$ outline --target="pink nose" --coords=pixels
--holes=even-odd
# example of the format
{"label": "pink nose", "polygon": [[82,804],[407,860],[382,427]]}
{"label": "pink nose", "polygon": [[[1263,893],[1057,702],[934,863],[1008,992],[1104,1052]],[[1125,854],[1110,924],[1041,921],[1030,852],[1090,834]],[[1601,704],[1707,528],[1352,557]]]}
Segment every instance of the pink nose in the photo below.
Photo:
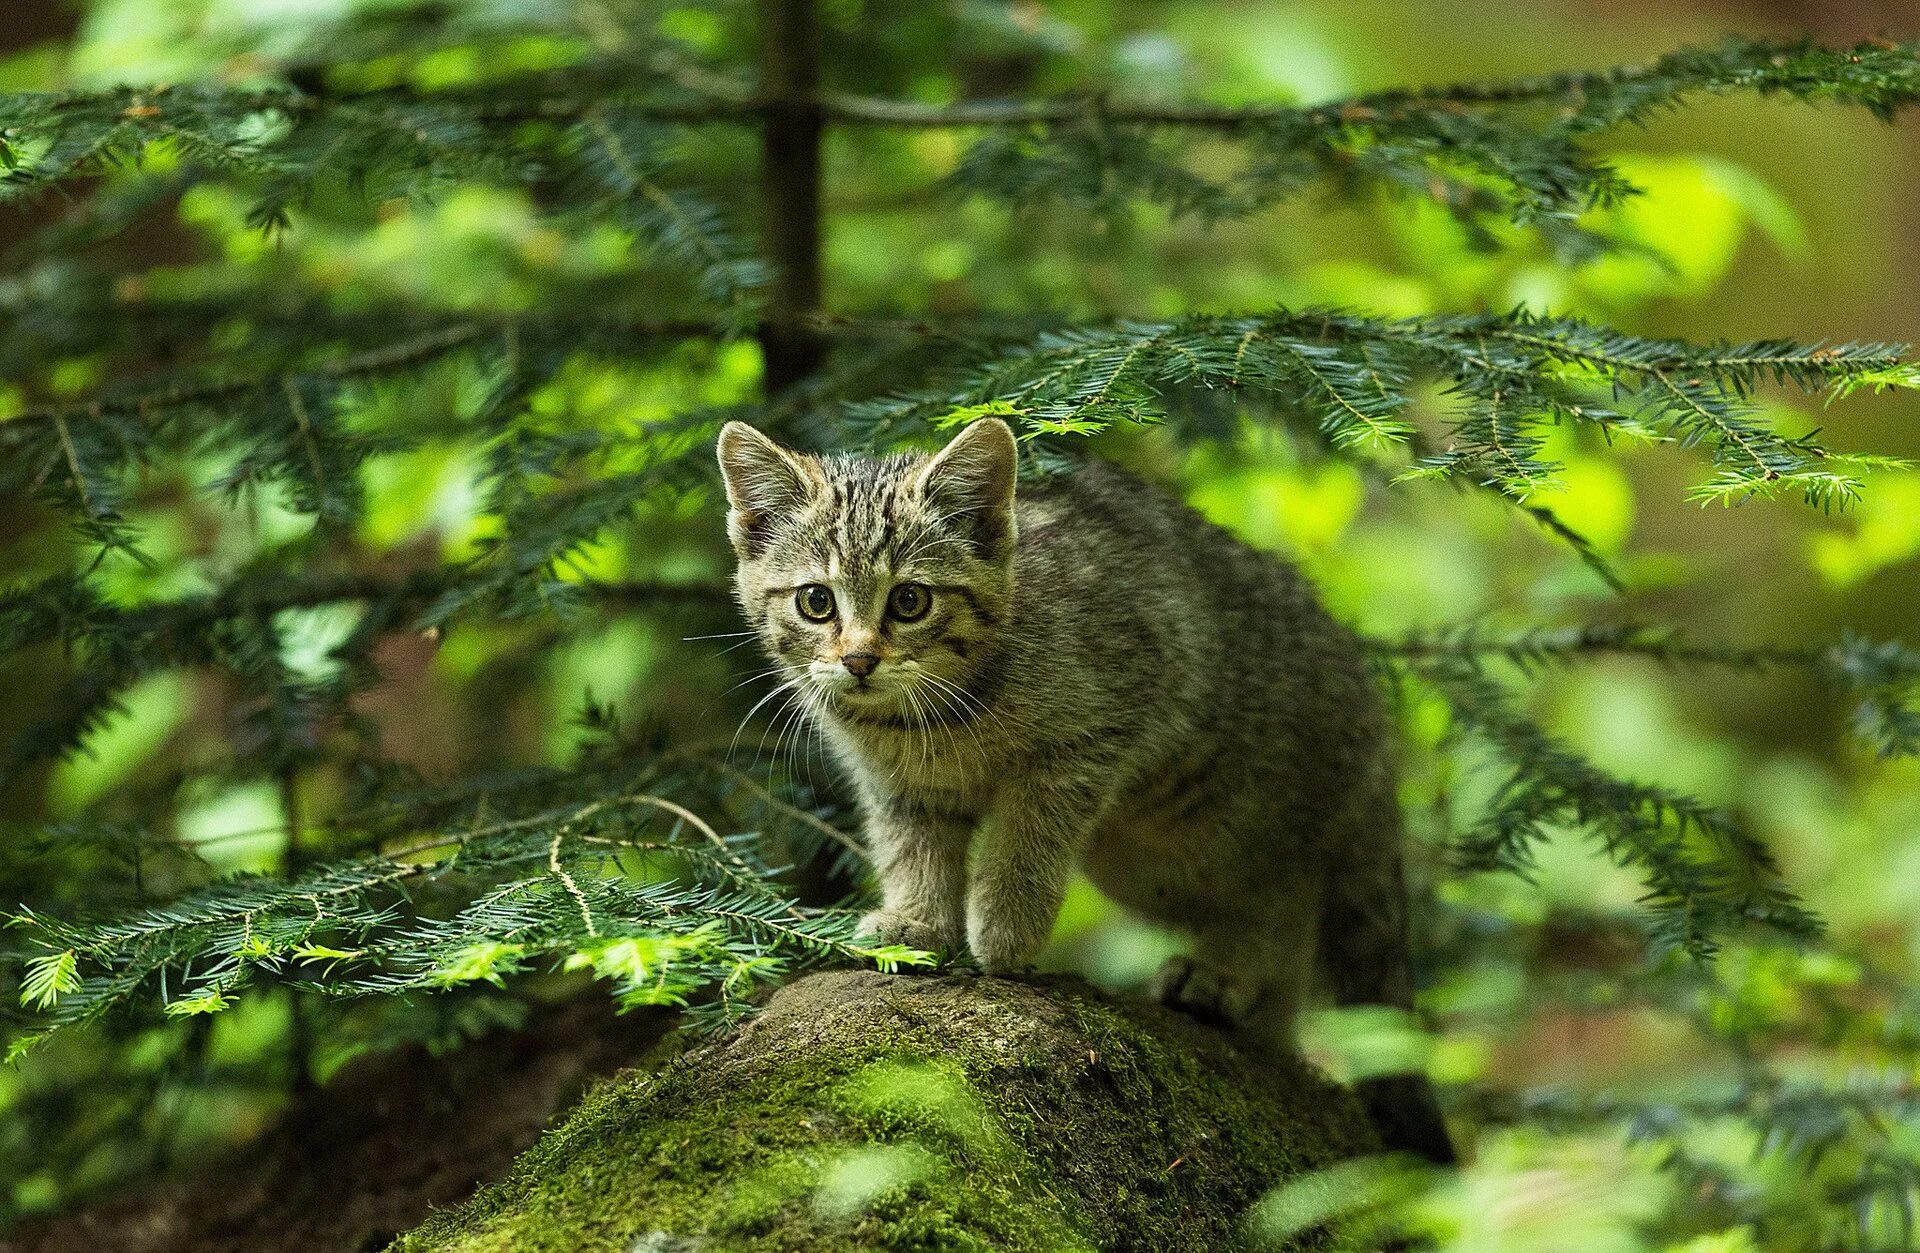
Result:
{"label": "pink nose", "polygon": [[843,664],[848,671],[858,678],[864,678],[871,674],[881,660],[875,655],[867,653],[853,653],[843,656]]}

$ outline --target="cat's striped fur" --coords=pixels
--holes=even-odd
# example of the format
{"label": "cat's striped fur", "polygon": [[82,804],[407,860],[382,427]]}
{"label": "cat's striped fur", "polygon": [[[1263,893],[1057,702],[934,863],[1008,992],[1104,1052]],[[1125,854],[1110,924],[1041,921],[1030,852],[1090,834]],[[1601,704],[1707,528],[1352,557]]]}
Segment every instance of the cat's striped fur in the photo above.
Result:
{"label": "cat's striped fur", "polygon": [[[745,424],[729,424],[720,439],[740,604],[777,667],[852,777],[879,872],[883,905],[866,920],[874,937],[930,949],[967,947],[989,972],[1024,968],[1047,939],[1075,864],[1122,906],[1193,937],[1194,953],[1162,974],[1167,999],[1284,1037],[1306,992],[1317,955],[1339,1002],[1410,1005],[1405,897],[1387,720],[1357,641],[1322,611],[1309,585],[1289,563],[1249,549],[1169,496],[1095,459],[1070,474],[1015,488],[1016,442],[1001,421],[973,423],[936,457],[811,457],[783,450]],[[1447,1138],[1425,1081],[1406,1079],[1367,1092],[1390,1142],[1443,1157]]]}

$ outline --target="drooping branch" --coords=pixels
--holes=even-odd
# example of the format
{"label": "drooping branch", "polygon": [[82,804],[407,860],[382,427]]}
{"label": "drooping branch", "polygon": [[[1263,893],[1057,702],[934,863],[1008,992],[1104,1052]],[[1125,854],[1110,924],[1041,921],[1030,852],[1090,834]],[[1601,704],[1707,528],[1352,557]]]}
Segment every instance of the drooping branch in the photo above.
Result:
{"label": "drooping branch", "polygon": [[1726,501],[1796,488],[1816,505],[1846,504],[1858,492],[1860,472],[1898,461],[1836,455],[1807,436],[1787,436],[1767,425],[1750,395],[1767,382],[1841,394],[1863,385],[1920,386],[1920,377],[1895,345],[1696,344],[1631,336],[1574,319],[1516,313],[1383,319],[1322,310],[1281,311],[1259,317],[1202,316],[1050,332],[926,391],[844,406],[850,428],[876,447],[914,427],[990,409],[1016,419],[1031,436],[1083,434],[1121,421],[1162,419],[1164,391],[1190,386],[1274,394],[1305,412],[1336,449],[1369,449],[1407,442],[1412,378],[1437,376],[1452,387],[1458,412],[1448,447],[1418,464],[1413,476],[1469,475],[1521,498],[1551,483],[1556,466],[1538,457],[1546,427],[1565,421],[1593,424],[1608,433],[1705,446],[1719,472],[1697,495]]}
{"label": "drooping branch", "polygon": [[1680,948],[1700,958],[1716,952],[1722,934],[1758,925],[1803,942],[1820,936],[1823,924],[1783,885],[1768,847],[1724,810],[1668,788],[1613,777],[1518,711],[1510,695],[1486,675],[1460,662],[1427,656],[1407,658],[1408,668],[1445,700],[1457,725],[1487,743],[1507,772],[1492,804],[1459,842],[1456,852],[1463,867],[1529,874],[1535,846],[1560,828],[1592,835],[1611,859],[1642,874],[1653,937],[1664,947]]}
{"label": "drooping branch", "polygon": [[[654,152],[653,131],[702,124],[756,124],[781,133],[765,164],[772,171],[812,150],[802,131],[829,125],[985,129],[954,174],[957,186],[1022,202],[1041,195],[1114,210],[1138,195],[1207,214],[1242,213],[1326,180],[1351,192],[1375,187],[1439,201],[1477,231],[1494,217],[1541,224],[1563,246],[1592,248],[1600,242],[1570,224],[1581,212],[1631,192],[1631,186],[1583,145],[1597,131],[1643,120],[1696,94],[1748,90],[1806,101],[1852,103],[1885,118],[1920,96],[1920,65],[1913,45],[1874,42],[1847,49],[1737,40],[1677,53],[1646,66],[1366,95],[1309,107],[1146,106],[1089,98],[1036,102],[962,102],[940,105],[823,95],[806,75],[765,74],[759,94],[686,88],[641,67],[592,62],[576,68],[470,91],[346,93],[164,87],[0,96],[0,191],[41,186],[124,162],[163,141],[197,163],[260,181],[255,220],[279,224],[325,175],[397,190],[463,176],[511,181],[552,176],[584,154],[581,171],[632,164],[605,154],[605,132],[617,132],[629,153]],[[668,246],[693,222],[719,277],[741,265],[725,227],[702,203],[652,174],[637,180],[629,169],[607,189],[622,197],[643,180],[653,191],[630,203],[652,207],[638,224],[663,229]],[[1197,130],[1241,146],[1245,160],[1230,176],[1203,175],[1164,134]],[[558,125],[579,140],[558,150],[523,147],[517,131],[529,121]],[[780,23],[779,61],[805,53],[807,23]],[[744,300],[750,283],[725,292]],[[328,171],[307,168],[324,155]]]}
{"label": "drooping branch", "polygon": [[[23,909],[11,918],[27,950],[25,984],[41,1019],[8,1044],[14,1056],[34,1046],[47,1031],[93,1021],[140,998],[156,998],[169,1016],[218,1013],[255,982],[270,980],[333,996],[412,993],[501,980],[543,962],[566,962],[610,980],[622,1004],[685,1004],[699,995],[720,1011],[795,965],[827,959],[894,965],[927,963],[927,954],[857,941],[853,913],[796,907],[777,887],[755,841],[720,831],[688,806],[702,804],[710,765],[682,755],[660,755],[652,762],[624,762],[625,786],[609,791],[607,772],[559,773],[477,790],[432,833],[393,831],[375,853],[324,861],[285,877],[239,876],[133,913],[86,921],[66,920]],[[460,907],[430,919],[397,908],[405,892],[425,883]]]}
{"label": "drooping branch", "polygon": [[1692,641],[1678,630],[1632,624],[1590,624],[1575,627],[1500,633],[1472,626],[1415,632],[1398,639],[1369,642],[1379,656],[1402,659],[1416,666],[1426,662],[1463,667],[1482,675],[1490,662],[1507,662],[1524,675],[1579,659],[1608,656],[1636,657],[1675,667],[1712,667],[1762,673],[1793,669],[1810,673],[1855,698],[1854,732],[1882,758],[1920,754],[1920,651],[1898,640],[1875,640],[1847,631],[1837,641],[1819,645],[1731,645]]}

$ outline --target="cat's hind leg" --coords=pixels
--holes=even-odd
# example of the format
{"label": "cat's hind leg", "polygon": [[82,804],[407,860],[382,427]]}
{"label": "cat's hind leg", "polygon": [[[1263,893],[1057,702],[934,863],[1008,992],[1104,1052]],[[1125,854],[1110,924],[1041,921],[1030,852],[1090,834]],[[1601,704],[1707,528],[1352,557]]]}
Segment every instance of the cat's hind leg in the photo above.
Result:
{"label": "cat's hind leg", "polygon": [[1245,919],[1197,933],[1193,953],[1173,956],[1163,965],[1148,989],[1158,1001],[1211,1024],[1233,1028],[1267,1043],[1291,1043],[1293,1020],[1310,989],[1315,949],[1315,929],[1278,926],[1270,916],[1259,920]]}
{"label": "cat's hind leg", "polygon": [[1251,1013],[1261,994],[1260,985],[1197,955],[1177,954],[1167,959],[1149,983],[1148,993],[1153,999],[1211,1025],[1226,1027],[1236,1026]]}

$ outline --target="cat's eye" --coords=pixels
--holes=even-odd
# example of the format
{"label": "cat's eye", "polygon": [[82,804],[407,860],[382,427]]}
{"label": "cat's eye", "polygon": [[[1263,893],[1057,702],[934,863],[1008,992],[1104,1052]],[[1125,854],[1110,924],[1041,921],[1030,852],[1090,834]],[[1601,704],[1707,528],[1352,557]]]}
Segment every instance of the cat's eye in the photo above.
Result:
{"label": "cat's eye", "polygon": [[830,589],[820,584],[808,584],[799,588],[796,595],[796,607],[801,615],[811,621],[824,622],[833,618],[836,603]]}
{"label": "cat's eye", "polygon": [[904,583],[895,587],[890,595],[888,605],[890,614],[899,621],[913,621],[925,616],[931,606],[932,598],[930,591],[923,585],[915,583]]}

